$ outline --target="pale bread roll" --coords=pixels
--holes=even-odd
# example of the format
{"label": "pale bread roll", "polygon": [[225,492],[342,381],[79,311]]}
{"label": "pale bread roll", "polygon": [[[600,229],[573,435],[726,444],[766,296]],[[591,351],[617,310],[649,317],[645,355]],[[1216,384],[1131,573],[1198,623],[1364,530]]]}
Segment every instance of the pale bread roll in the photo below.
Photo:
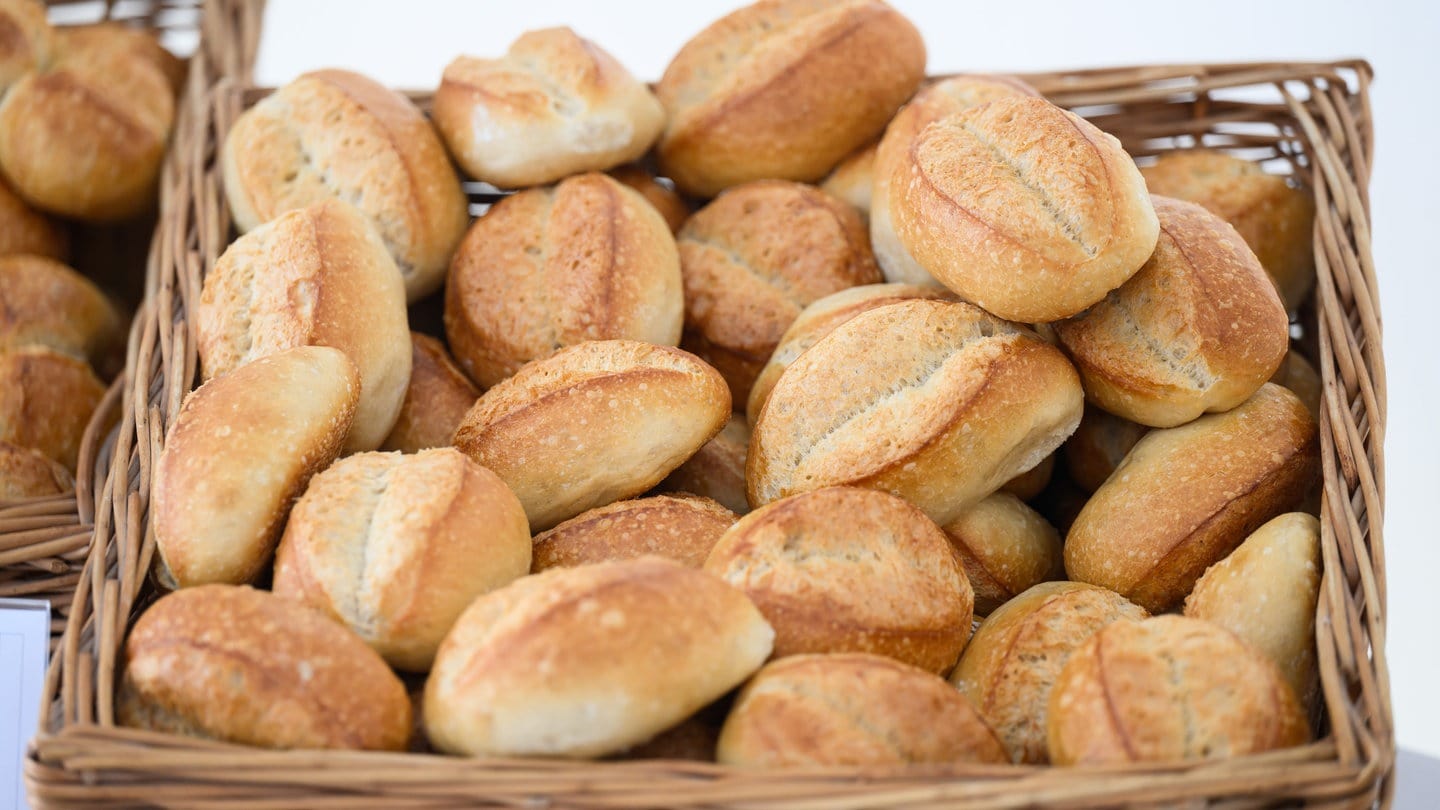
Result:
{"label": "pale bread roll", "polygon": [[449,446],[455,431],[464,416],[477,400],[480,392],[458,367],[441,342],[427,335],[411,331],[412,368],[408,386],[394,426],[380,449],[414,453],[424,449]]}
{"label": "pale bread roll", "polygon": [[1100,488],[1150,428],[1113,414],[1088,403],[1079,425],[1062,449],[1070,479],[1086,493],[1092,493]]}
{"label": "pale bread roll", "polygon": [[33,449],[64,466],[72,475],[76,470],[80,445],[86,428],[105,393],[105,386],[84,361],[44,346],[29,345],[0,351],[0,441]]}
{"label": "pale bread roll", "polygon": [[1047,456],[1032,468],[1017,475],[1003,485],[999,491],[1011,494],[1023,501],[1030,501],[1039,496],[1047,487],[1052,477],[1056,464],[1058,451]]}
{"label": "pale bread roll", "polygon": [[751,433],[743,414],[733,413],[724,428],[692,456],[669,475],[660,485],[661,489],[695,494],[714,500],[736,515],[742,515],[750,511],[745,484],[745,467]]}
{"label": "pale bread roll", "polygon": [[878,141],[857,150],[841,161],[819,185],[821,190],[848,203],[868,219],[871,207],[873,179],[873,169],[878,146]]}
{"label": "pale bread roll", "polygon": [[637,165],[631,164],[612,169],[607,172],[612,178],[636,191],[659,212],[673,233],[677,233],[691,213],[690,205],[669,185],[664,184],[648,171]]}
{"label": "pale bread roll", "polygon": [[88,360],[94,367],[115,370],[123,363],[124,326],[117,308],[93,282],[57,261],[38,256],[0,256],[0,352],[28,345],[43,345],[63,353]]}
{"label": "pale bread roll", "polygon": [[74,479],[66,468],[38,451],[13,444],[7,441],[0,441],[0,501],[45,497],[63,494],[74,490]]}
{"label": "pale bread roll", "polygon": [[943,527],[959,557],[975,593],[975,613],[984,617],[1020,593],[1044,581],[1062,579],[1064,575],[1061,538],[1054,528],[1040,515],[1015,496],[1004,492],[997,492],[971,507]]}
{"label": "pale bread roll", "polygon": [[44,66],[50,62],[54,48],[54,33],[47,19],[46,5],[38,0],[0,0],[0,94],[26,74]]}
{"label": "pale bread roll", "polygon": [[535,536],[532,569],[536,573],[552,568],[567,567],[653,555],[673,560],[693,568],[701,568],[716,542],[737,520],[736,515],[710,499],[692,495],[661,495],[617,502],[590,510]]}
{"label": "pale bread roll", "polygon": [[28,254],[64,261],[69,251],[67,234],[59,224],[33,209],[11,189],[4,176],[0,173],[0,256],[16,254]]}

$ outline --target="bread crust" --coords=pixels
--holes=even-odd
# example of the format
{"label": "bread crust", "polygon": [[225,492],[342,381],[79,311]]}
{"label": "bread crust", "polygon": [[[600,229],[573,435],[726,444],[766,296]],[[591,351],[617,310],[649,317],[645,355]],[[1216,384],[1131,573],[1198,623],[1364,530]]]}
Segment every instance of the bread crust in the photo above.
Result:
{"label": "bread crust", "polygon": [[7,441],[0,441],[0,501],[15,499],[34,498],[64,494],[74,490],[74,479],[66,468],[38,451],[13,444]]}
{"label": "bread crust", "polygon": [[1059,534],[1045,519],[1015,496],[1004,492],[996,492],[973,506],[943,528],[958,555],[975,592],[975,613],[984,617],[1018,594],[1043,581],[1061,579],[1064,575],[1061,540]]}
{"label": "bread crust", "polygon": [[99,368],[114,369],[123,350],[124,334],[121,317],[115,306],[93,282],[61,263],[41,256],[0,256],[0,352],[31,344],[47,346],[57,351],[87,360]]}
{"label": "bread crust", "polygon": [[646,169],[634,164],[630,164],[611,169],[607,172],[612,178],[637,192],[659,212],[673,234],[678,232],[686,220],[692,213],[690,204],[671,187],[662,183]]}
{"label": "bread crust", "polygon": [[68,238],[65,231],[59,224],[32,208],[19,197],[0,172],[0,256],[27,254],[64,261],[69,253]]}
{"label": "bread crust", "polygon": [[425,449],[449,446],[455,430],[466,413],[479,397],[480,391],[456,364],[440,341],[428,335],[411,331],[412,367],[409,383],[394,426],[379,449],[415,453]]}
{"label": "bread crust", "polygon": [[76,470],[80,443],[87,425],[105,393],[105,386],[84,361],[45,346],[28,345],[0,351],[0,441],[33,449],[61,464],[73,475]]}
{"label": "bread crust", "polygon": [[53,55],[55,34],[48,21],[45,4],[36,0],[0,0],[0,96],[12,84],[26,74],[49,63]]}
{"label": "bread crust", "polygon": [[186,61],[174,55],[161,44],[157,36],[151,31],[109,21],[82,25],[64,25],[54,29],[54,50],[58,57],[63,59],[71,53],[102,50],[122,53],[151,65],[165,78],[174,94],[178,94],[184,83],[187,68]]}
{"label": "bread crust", "polygon": [[1140,439],[1149,431],[1147,427],[1115,415],[1088,403],[1079,426],[1063,447],[1067,471],[1071,480],[1087,493],[1093,493],[1101,487]]}
{"label": "bread crust", "polygon": [[688,494],[654,496],[616,502],[587,511],[535,536],[532,570],[536,573],[555,567],[567,567],[653,555],[671,559],[693,568],[701,568],[719,537],[737,521],[736,515],[711,499]]}
{"label": "bread crust", "polygon": [[690,493],[712,499],[736,515],[746,514],[751,510],[746,496],[745,475],[746,460],[751,433],[743,414],[733,413],[724,428],[664,480],[659,487],[664,490]]}
{"label": "bread crust", "polygon": [[878,141],[857,149],[839,163],[819,185],[822,191],[847,203],[858,210],[868,223],[872,199],[873,171],[878,145]]}

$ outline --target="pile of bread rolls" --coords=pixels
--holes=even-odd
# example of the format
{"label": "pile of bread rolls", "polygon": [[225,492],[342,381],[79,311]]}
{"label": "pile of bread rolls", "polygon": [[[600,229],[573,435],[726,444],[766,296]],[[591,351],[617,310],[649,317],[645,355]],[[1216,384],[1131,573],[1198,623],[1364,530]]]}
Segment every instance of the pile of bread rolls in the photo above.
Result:
{"label": "pile of bread rolls", "polygon": [[[225,192],[241,234],[210,271],[193,315],[204,383],[185,400],[155,468],[152,509],[160,597],[132,627],[116,710],[127,724],[263,746],[406,749],[489,756],[703,758],[746,767],[873,766],[958,762],[1087,764],[1234,756],[1306,742],[1315,689],[1314,620],[1320,572],[1318,521],[1298,510],[1318,483],[1314,372],[1290,348],[1288,308],[1303,299],[1310,205],[1282,180],[1221,154],[1181,153],[1141,170],[1115,139],[1010,77],[964,76],[924,84],[925,46],[912,24],[879,0],[763,0],[718,20],[681,48],[653,93],[601,47],[564,28],[526,33],[500,58],[459,57],[445,71],[429,117],[403,96],[351,71],[310,72],[263,99],[238,119],[222,146]],[[444,290],[444,339],[411,332],[407,306]],[[472,223],[453,160],[465,177],[513,190]]]}

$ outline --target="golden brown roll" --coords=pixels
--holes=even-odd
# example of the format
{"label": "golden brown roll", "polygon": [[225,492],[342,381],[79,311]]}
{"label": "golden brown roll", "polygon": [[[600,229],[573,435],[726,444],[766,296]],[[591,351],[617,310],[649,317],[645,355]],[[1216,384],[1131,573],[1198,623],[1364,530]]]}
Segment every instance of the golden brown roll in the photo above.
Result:
{"label": "golden brown roll", "polygon": [[1061,538],[1054,528],[1041,516],[1013,494],[997,492],[968,509],[943,527],[959,557],[975,593],[975,613],[984,617],[1020,593],[1044,581],[1062,579],[1064,575]]}
{"label": "golden brown roll", "polygon": [[361,396],[345,451],[376,450],[393,428],[405,398],[411,374],[411,352],[404,290],[394,264],[377,234],[358,209],[340,200],[323,200],[311,206],[288,212],[240,237],[222,255],[206,277],[195,320],[202,375],[208,380],[256,359],[296,346],[317,345],[341,349],[354,364],[361,380]]}
{"label": "golden brown roll", "polygon": [[1047,763],[1046,714],[1050,691],[1070,655],[1096,632],[1115,621],[1141,621],[1148,613],[1117,594],[1097,586],[1068,582],[1047,582],[1032,587],[1000,607],[980,625],[950,679],[995,730],[1015,763]]}
{"label": "golden brown roll", "polygon": [[512,375],[526,363],[588,340],[627,339],[672,346],[680,341],[684,310],[680,263],[674,240],[662,217],[640,195],[603,174],[591,173],[566,179],[554,187],[530,189],[501,200],[471,226],[452,261],[445,296],[445,330],[456,359],[481,386],[489,387]]}
{"label": "golden brown roll", "polygon": [[0,441],[33,449],[62,464],[72,475],[76,469],[80,444],[86,427],[105,392],[105,386],[84,361],[43,346],[31,345],[0,351]]}
{"label": "golden brown roll", "polygon": [[1135,445],[1149,431],[1147,427],[1107,412],[1093,405],[1087,404],[1079,426],[1063,447],[1067,470],[1071,480],[1087,493],[1092,493],[1101,487]]}
{"label": "golden brown roll", "polygon": [[942,525],[1048,455],[1075,429],[1084,403],[1077,374],[1062,354],[1029,331],[1000,320],[969,304],[915,299],[861,313],[838,327],[796,359],[776,384],[755,425],[746,469],[749,500],[756,507],[802,491],[842,484],[883,490],[905,497]]}
{"label": "golden brown roll", "polygon": [[648,741],[625,751],[617,757],[622,760],[661,759],[714,763],[716,756],[716,746],[720,729],[718,725],[696,715],[665,731]]}
{"label": "golden brown roll", "polygon": [[1207,149],[1163,154],[1156,163],[1141,170],[1151,193],[1198,203],[1234,226],[1272,278],[1288,311],[1296,311],[1315,284],[1313,245],[1314,200],[1308,193],[1290,185],[1285,177],[1266,173],[1259,164]]}
{"label": "golden brown roll", "polygon": [[1050,760],[1059,766],[1226,758],[1303,744],[1310,738],[1307,721],[1293,693],[1274,664],[1229,632],[1207,622],[1176,616],[1160,616],[1140,622],[1115,622],[1097,633],[1070,657],[1051,690],[1046,723]]}
{"label": "golden brown roll", "polygon": [[1015,476],[1003,485],[999,491],[1011,494],[1023,501],[1033,500],[1043,492],[1051,480],[1056,464],[1058,451],[1047,456],[1032,468]]}
{"label": "golden brown roll", "polygon": [[711,499],[678,493],[621,501],[589,510],[534,537],[533,571],[537,573],[550,568],[567,567],[653,555],[673,560],[694,568],[701,568],[719,537],[737,521],[736,515]]}
{"label": "golden brown roll", "polygon": [[1317,371],[1308,359],[1293,346],[1286,354],[1284,359],[1270,381],[1288,389],[1297,395],[1311,412],[1318,422],[1323,393],[1323,384]]}
{"label": "golden brown roll", "polygon": [[744,517],[719,539],[705,563],[705,569],[745,592],[775,629],[775,657],[805,653],[864,652],[889,656],[934,673],[949,672],[971,632],[973,590],[943,531],[914,506],[886,493],[846,487],[833,487],[805,493],[762,507]]}
{"label": "golden brown roll", "polygon": [[125,644],[125,662],[116,707],[117,720],[121,725],[269,748],[404,750],[411,731],[411,707],[403,684],[376,653],[348,630],[313,609],[264,591],[225,585],[210,585],[165,595],[137,620]]}
{"label": "golden brown roll", "polygon": [[428,448],[449,446],[455,431],[464,416],[477,400],[480,392],[456,365],[441,342],[427,335],[411,331],[412,369],[405,396],[394,426],[380,449],[414,453]]}
{"label": "golden brown roll", "polygon": [[612,169],[607,172],[612,178],[634,190],[653,206],[666,222],[673,234],[679,231],[684,222],[691,214],[690,206],[671,186],[663,184],[651,173],[637,165],[631,164]]}
{"label": "golden brown roll", "polygon": [[724,428],[690,458],[672,472],[660,485],[661,489],[695,494],[714,500],[736,515],[746,514],[751,510],[746,497],[745,478],[746,459],[751,433],[743,414],[732,413]]}
{"label": "golden brown roll", "polygon": [[787,329],[806,306],[839,290],[880,281],[862,221],[855,209],[813,187],[784,181],[760,181],[732,188],[690,218],[677,237],[684,283],[686,333],[681,345],[716,367],[727,380],[735,403],[747,402],[752,384]]}
{"label": "golden brown roll", "polygon": [[472,177],[503,188],[515,188],[552,183],[574,174],[602,170],[642,157],[664,127],[664,112],[655,96],[606,51],[565,26],[522,33],[500,60],[459,56],[446,67],[434,100],[434,122],[460,166]]}
{"label": "golden brown roll", "polygon": [[314,477],[292,510],[276,553],[273,592],[308,605],[348,626],[397,670],[427,672],[443,637],[470,602],[529,573],[532,542],[522,506],[500,479],[451,447],[423,450],[417,454],[361,453],[342,459]]}
{"label": "golden brown roll", "polygon": [[889,214],[904,249],[937,280],[966,299],[1003,318],[1025,322],[1049,322],[1074,315],[1103,298],[1137,272],[1155,249],[1159,226],[1141,175],[1118,141],[1085,120],[1041,99],[1019,96],[995,100],[927,125],[889,172]]}
{"label": "golden brown roll", "polygon": [[1054,324],[1057,335],[1080,372],[1088,400],[1121,417],[1152,427],[1170,427],[1192,421],[1203,413],[1229,410],[1244,401],[1277,370],[1289,346],[1289,323],[1283,305],[1253,253],[1231,226],[1198,205],[1158,196],[1151,198],[1162,229],[1154,254],[1130,280],[1079,316]]}
{"label": "golden brown roll", "polygon": [[107,51],[121,53],[150,64],[164,76],[174,93],[178,93],[184,82],[187,63],[167,50],[152,31],[115,22],[100,22],[81,25],[64,25],[54,29],[54,43],[56,54],[62,59],[73,53],[85,51]]}
{"label": "golden brown roll", "polygon": [[874,137],[924,78],[925,46],[916,28],[892,8],[876,0],[763,0],[724,16],[686,43],[668,66],[656,90],[669,118],[657,150],[662,168],[686,193],[708,198],[733,185],[766,178],[816,182],[846,155]]}
{"label": "golden brown roll", "polygon": [[853,206],[868,220],[872,201],[873,168],[879,142],[873,142],[852,153],[838,164],[834,169],[819,185],[821,190]]}
{"label": "golden brown roll", "polygon": [[652,488],[721,430],[730,411],[729,394],[719,374],[690,354],[677,349],[630,341],[595,341],[578,344],[530,365],[485,393],[466,416],[455,434],[454,445],[505,480],[523,503],[533,531],[543,531],[586,510],[640,494]]}
{"label": "golden brown roll", "polygon": [[269,562],[292,504],[314,474],[326,468],[338,455],[351,426],[360,393],[360,382],[353,363],[335,348],[302,346],[255,360],[227,374],[211,379],[186,397],[156,464],[152,510],[159,578],[168,587],[181,588],[210,583],[244,584],[253,581]]}
{"label": "golden brown roll", "polygon": [[1065,565],[1069,578],[1111,588],[1156,614],[1180,604],[1207,567],[1224,558],[1260,525],[1293,507],[1306,494],[1318,473],[1318,442],[1315,422],[1296,395],[1268,382],[1248,401],[1227,413],[1207,415],[1185,426],[1151,431],[1135,446],[1105,484],[1095,492],[1070,529],[1065,544]]}
{"label": "golden brown roll", "polygon": [[7,441],[0,441],[0,501],[43,497],[63,494],[74,490],[74,481],[70,472],[61,465],[38,451],[13,444]]}
{"label": "golden brown roll", "polygon": [[121,316],[109,299],[88,279],[59,262],[37,255],[0,256],[0,352],[28,345],[44,345],[63,353],[88,360],[98,367],[114,368],[123,351],[124,333]]}
{"label": "golden brown roll", "polygon": [[43,67],[51,61],[54,49],[54,33],[47,19],[46,5],[38,0],[0,0],[0,97],[6,89],[26,74]]}
{"label": "golden brown roll", "polygon": [[424,716],[431,741],[442,751],[475,755],[523,755],[589,757],[622,751],[676,724],[746,679],[770,654],[773,632],[745,596],[707,573],[653,556],[631,560],[552,570],[524,578],[476,600],[461,617],[441,647],[426,690]]}
{"label": "golden brown roll", "polygon": [[236,120],[226,137],[221,155],[225,192],[238,230],[250,231],[286,212],[334,198],[353,203],[374,227],[403,276],[407,300],[414,302],[441,287],[446,267],[468,224],[468,204],[442,142],[420,110],[408,99],[359,74],[338,70],[324,70],[305,74],[259,102]]}
{"label": "golden brown roll", "polygon": [[757,768],[904,765],[908,764],[1001,763],[1008,761],[1003,745],[965,696],[931,673],[884,657],[853,653],[849,654],[793,656],[767,664],[742,690],[722,730],[716,751],[719,763]]}
{"label": "golden brown roll", "polygon": [[64,261],[68,254],[68,238],[64,229],[44,215],[33,210],[12,190],[2,174],[0,174],[0,255],[27,254]]}

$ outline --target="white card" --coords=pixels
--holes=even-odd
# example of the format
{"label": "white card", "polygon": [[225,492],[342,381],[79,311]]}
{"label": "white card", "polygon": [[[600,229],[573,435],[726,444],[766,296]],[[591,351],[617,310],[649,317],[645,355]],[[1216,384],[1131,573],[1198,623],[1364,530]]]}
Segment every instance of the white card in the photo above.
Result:
{"label": "white card", "polygon": [[26,747],[36,730],[49,649],[50,605],[44,601],[0,599],[0,807],[27,810],[22,773],[22,765]]}

